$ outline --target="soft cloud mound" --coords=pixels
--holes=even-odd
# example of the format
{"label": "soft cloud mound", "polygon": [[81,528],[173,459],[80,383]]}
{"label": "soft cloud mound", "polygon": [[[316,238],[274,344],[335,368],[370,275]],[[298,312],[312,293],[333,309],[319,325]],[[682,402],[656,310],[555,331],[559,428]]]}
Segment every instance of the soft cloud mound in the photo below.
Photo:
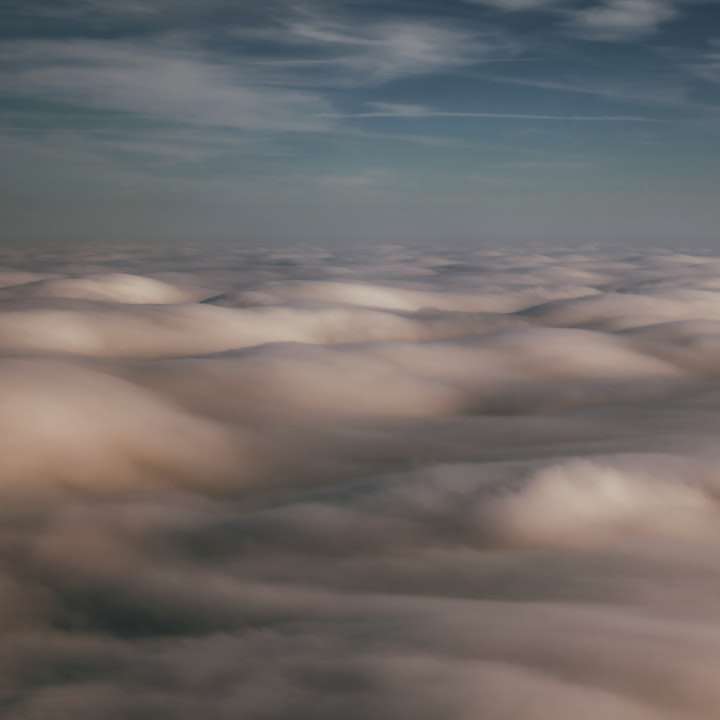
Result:
{"label": "soft cloud mound", "polygon": [[[0,362],[0,385],[3,401],[0,411],[0,452],[3,457],[2,487],[31,488],[34,484],[68,486],[101,490],[154,482],[170,477],[172,482],[193,482],[204,476],[206,480],[220,469],[234,460],[233,446],[241,442],[236,438],[231,442],[223,428],[174,406],[161,398],[122,379],[94,369],[36,360],[16,361]],[[240,465],[237,469],[239,478],[244,472]]]}
{"label": "soft cloud mound", "polygon": [[[23,288],[29,297],[43,297],[63,299],[78,299],[102,302],[136,304],[172,304],[198,299],[196,293],[172,285],[153,278],[123,273],[112,273],[112,274],[74,278],[47,279],[42,281],[24,284]],[[14,289],[14,297],[23,294],[19,289]]]}
{"label": "soft cloud mound", "polygon": [[[720,259],[676,254],[456,252],[443,257],[394,247],[352,256],[320,252],[145,253],[117,248],[63,253],[8,251],[0,262],[0,669],[6,689],[2,715],[12,720],[126,718],[411,718],[442,720],[561,717],[710,720],[720,712],[716,674],[720,663],[718,542],[720,459],[717,453]],[[328,44],[359,44],[355,36],[325,38]]]}
{"label": "soft cloud mound", "polygon": [[546,469],[537,474],[523,491],[508,496],[492,504],[487,512],[489,522],[495,525],[500,536],[509,540],[537,546],[542,544],[575,546],[596,543],[611,543],[628,536],[665,535],[676,537],[716,534],[719,505],[713,495],[713,488],[704,488],[683,477],[683,468],[672,467],[676,474],[664,478],[664,465],[659,462],[637,468],[619,466],[583,460],[570,462]]}

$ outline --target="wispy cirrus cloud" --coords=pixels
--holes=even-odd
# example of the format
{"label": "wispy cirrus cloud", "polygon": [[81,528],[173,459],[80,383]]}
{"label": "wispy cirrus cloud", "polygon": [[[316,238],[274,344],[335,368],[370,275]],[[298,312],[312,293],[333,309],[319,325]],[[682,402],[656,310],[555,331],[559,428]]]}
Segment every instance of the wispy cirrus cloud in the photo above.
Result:
{"label": "wispy cirrus cloud", "polygon": [[638,82],[631,83],[615,80],[605,82],[594,80],[584,80],[578,79],[574,81],[496,76],[493,81],[500,83],[555,92],[585,95],[621,102],[655,105],[679,105],[687,102],[687,91],[685,87],[669,81],[661,86],[649,87]]}
{"label": "wispy cirrus cloud", "polygon": [[6,18],[15,19],[19,17],[30,18],[34,20],[59,20],[68,19],[80,23],[87,22],[91,24],[98,19],[148,19],[162,16],[167,21],[171,21],[173,15],[207,11],[220,8],[223,0],[206,0],[200,8],[190,0],[30,0],[7,0],[4,7]]}
{"label": "wispy cirrus cloud", "polygon": [[0,78],[8,91],[23,97],[39,97],[86,107],[132,113],[174,122],[245,129],[317,131],[327,129],[331,104],[320,95],[302,90],[263,85],[234,66],[211,61],[192,49],[110,41],[76,40],[72,42],[48,41],[17,42],[6,45]]}
{"label": "wispy cirrus cloud", "polygon": [[550,15],[556,18],[565,16],[569,21],[566,26],[574,34],[592,40],[615,41],[630,40],[653,33],[662,25],[679,15],[681,5],[686,4],[686,0],[597,0],[581,4],[568,0],[465,0],[466,3],[483,6],[509,12],[548,10]]}
{"label": "wispy cirrus cloud", "polygon": [[368,110],[354,113],[335,113],[328,116],[335,119],[345,118],[350,119],[355,118],[359,119],[388,118],[412,120],[417,119],[431,119],[435,118],[524,120],[551,121],[610,122],[655,122],[654,118],[636,115],[589,115],[567,114],[523,113],[487,112],[477,111],[449,111],[418,105],[379,102],[368,104]]}
{"label": "wispy cirrus cloud", "polygon": [[[257,65],[269,71],[292,73],[295,79],[318,82],[323,85],[377,84],[409,77],[442,73],[494,59],[516,57],[521,51],[521,45],[502,33],[468,30],[446,21],[431,22],[413,18],[397,20],[356,20],[332,18],[316,14],[305,14],[295,18],[280,28],[261,31],[260,36],[272,40],[281,48],[293,48],[294,54],[259,60]],[[249,34],[241,29],[238,36],[245,37]],[[258,36],[257,30],[249,33]]]}
{"label": "wispy cirrus cloud", "polygon": [[706,81],[714,83],[720,83],[720,39],[710,41],[708,48],[702,54],[698,60],[690,65],[692,72],[698,77]]}
{"label": "wispy cirrus cloud", "polygon": [[610,41],[629,40],[655,32],[660,26],[674,18],[678,13],[677,3],[672,0],[605,0],[600,3],[571,13],[571,26],[578,34],[592,39]]}
{"label": "wispy cirrus cloud", "polygon": [[553,5],[557,5],[560,0],[465,0],[465,2],[478,5],[483,5],[513,12],[516,11],[542,9]]}

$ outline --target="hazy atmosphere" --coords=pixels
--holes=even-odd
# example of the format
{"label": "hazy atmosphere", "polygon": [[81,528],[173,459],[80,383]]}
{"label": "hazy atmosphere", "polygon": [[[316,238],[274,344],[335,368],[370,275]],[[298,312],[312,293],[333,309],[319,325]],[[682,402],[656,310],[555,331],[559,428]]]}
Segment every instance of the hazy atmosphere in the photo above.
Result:
{"label": "hazy atmosphere", "polygon": [[2,234],[12,242],[220,240],[275,244],[310,240],[344,246],[360,241],[487,242],[609,241],[716,247],[720,76],[720,6],[713,0],[269,0],[4,0],[0,14],[0,82],[3,92],[0,126]]}
{"label": "hazy atmosphere", "polygon": [[0,719],[13,720],[717,720],[720,714],[720,265],[719,205],[720,3],[691,0],[396,0],[377,1],[3,0],[0,14]]}

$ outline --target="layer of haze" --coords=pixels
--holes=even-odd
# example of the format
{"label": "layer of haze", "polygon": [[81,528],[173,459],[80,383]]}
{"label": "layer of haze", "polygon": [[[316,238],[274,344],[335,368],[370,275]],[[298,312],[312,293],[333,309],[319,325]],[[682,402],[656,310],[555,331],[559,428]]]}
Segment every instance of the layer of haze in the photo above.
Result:
{"label": "layer of haze", "polygon": [[389,247],[361,254],[229,251],[213,255],[138,251],[4,252],[0,274],[0,703],[6,720],[257,719],[540,720],[581,717],[587,720],[711,720],[720,714],[720,560],[720,456],[716,447],[720,400],[720,258],[669,253],[617,254],[470,252],[438,256]]}

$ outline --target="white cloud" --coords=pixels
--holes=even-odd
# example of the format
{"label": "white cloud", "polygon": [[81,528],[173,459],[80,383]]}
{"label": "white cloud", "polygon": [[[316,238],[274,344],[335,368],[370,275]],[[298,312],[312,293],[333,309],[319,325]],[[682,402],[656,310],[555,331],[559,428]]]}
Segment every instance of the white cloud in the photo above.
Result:
{"label": "white cloud", "polygon": [[391,117],[406,117],[410,118],[427,116],[426,115],[433,110],[425,106],[416,104],[406,104],[386,102],[372,102],[367,105],[371,108],[371,112],[375,112],[381,115],[386,114]]}
{"label": "white cloud", "polygon": [[151,252],[96,244],[75,249],[5,248],[0,254],[0,650],[8,720],[55,717],[288,718],[530,719],[580,716],[589,720],[714,720],[720,700],[717,681],[720,506],[716,428],[720,347],[720,259],[707,256],[453,250],[423,252],[397,247],[349,252],[241,250],[236,243],[214,253],[201,241],[195,249],[156,246]]}
{"label": "white cloud", "polygon": [[[274,68],[277,72],[322,73],[317,80],[322,84],[329,83],[373,84],[416,75],[439,73],[500,57],[504,58],[516,56],[521,46],[498,34],[471,31],[442,21],[432,22],[421,20],[369,21],[351,22],[310,14],[288,24],[282,31],[265,32],[260,34],[282,43],[311,47],[314,52],[323,51],[325,55],[311,58],[273,59],[263,64],[267,69]],[[247,31],[239,30],[241,36],[247,35]]]}
{"label": "white cloud", "polygon": [[605,0],[601,3],[572,13],[572,24],[576,31],[593,39],[613,41],[618,40],[627,40],[654,32],[664,23],[675,17],[677,9],[673,0]]}
{"label": "white cloud", "polygon": [[117,42],[83,41],[37,41],[8,43],[5,50],[6,67],[0,76],[13,92],[26,96],[60,100],[89,107],[135,113],[175,122],[260,130],[314,131],[328,129],[329,122],[321,118],[330,108],[328,102],[317,94],[299,90],[264,86],[243,72],[242,66],[214,63],[191,51],[180,48],[166,48]]}
{"label": "white cloud", "polygon": [[387,80],[408,75],[433,73],[472,63],[491,48],[483,48],[482,41],[471,33],[438,25],[408,22],[382,23],[370,27],[360,45],[362,52],[349,55],[341,59],[349,70],[380,80]]}

